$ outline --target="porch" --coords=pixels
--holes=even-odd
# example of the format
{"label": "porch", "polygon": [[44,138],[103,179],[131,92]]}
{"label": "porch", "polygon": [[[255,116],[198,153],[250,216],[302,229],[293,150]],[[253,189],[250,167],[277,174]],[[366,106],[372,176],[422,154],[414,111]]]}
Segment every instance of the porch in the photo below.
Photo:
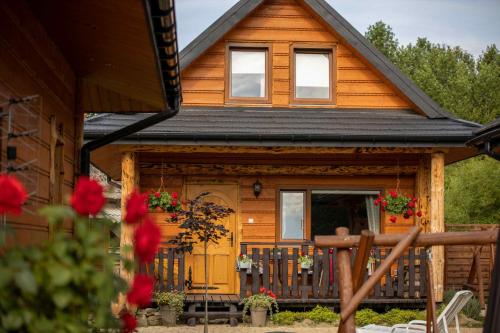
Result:
{"label": "porch", "polygon": [[[247,254],[252,260],[252,265],[250,269],[242,269],[238,271],[239,289],[239,294],[230,296],[233,301],[238,301],[247,296],[258,293],[260,288],[271,290],[277,295],[279,303],[283,306],[304,306],[315,304],[323,304],[333,306],[339,304],[338,269],[336,258],[336,249],[318,249],[309,244],[297,244],[254,242],[240,243],[240,250],[242,254]],[[383,277],[375,287],[369,298],[363,302],[367,305],[381,305],[396,304],[400,307],[407,305],[425,305],[426,299],[425,261],[427,256],[423,247],[411,248],[394,264],[390,271]],[[156,291],[183,290],[189,295],[201,292],[192,287],[191,274],[185,263],[185,255],[176,253],[173,248],[160,248],[156,258],[148,268],[142,267],[141,271],[154,273]],[[370,263],[371,267],[367,272],[365,278],[376,269],[382,260],[388,255],[390,250],[385,248],[376,248],[372,253]],[[302,269],[298,259],[301,252],[308,253],[314,261],[310,269]],[[218,294],[216,286],[209,286],[209,293]],[[355,247],[350,255],[353,262],[356,254]],[[237,270],[236,262],[233,269]]]}

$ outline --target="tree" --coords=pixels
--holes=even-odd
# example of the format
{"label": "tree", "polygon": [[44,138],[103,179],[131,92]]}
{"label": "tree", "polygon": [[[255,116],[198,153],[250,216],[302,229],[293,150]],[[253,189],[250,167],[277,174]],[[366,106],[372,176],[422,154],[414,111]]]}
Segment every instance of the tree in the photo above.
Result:
{"label": "tree", "polygon": [[394,60],[397,52],[398,46],[398,40],[396,39],[391,27],[383,22],[379,21],[369,26],[367,31],[364,36],[373,43],[377,48],[380,51],[391,60]]}
{"label": "tree", "polygon": [[[366,37],[387,56],[424,91],[445,109],[459,118],[484,124],[492,121],[500,116],[500,53],[495,45],[488,46],[477,60],[463,48],[432,43],[425,38],[418,38],[415,44],[399,46],[390,26],[378,21],[367,29]],[[450,165],[446,169],[445,199],[446,223],[492,223],[498,220],[500,178],[498,164],[488,157],[478,157]]]}
{"label": "tree", "polygon": [[169,242],[176,245],[178,251],[192,253],[194,244],[201,242],[204,244],[205,298],[205,311],[204,332],[208,333],[208,261],[207,259],[209,243],[215,244],[230,231],[220,222],[224,219],[235,212],[230,208],[204,200],[209,194],[207,191],[198,195],[195,199],[187,201],[187,210],[183,209],[172,215],[171,222],[181,221],[179,228],[186,230],[179,233],[175,238]]}

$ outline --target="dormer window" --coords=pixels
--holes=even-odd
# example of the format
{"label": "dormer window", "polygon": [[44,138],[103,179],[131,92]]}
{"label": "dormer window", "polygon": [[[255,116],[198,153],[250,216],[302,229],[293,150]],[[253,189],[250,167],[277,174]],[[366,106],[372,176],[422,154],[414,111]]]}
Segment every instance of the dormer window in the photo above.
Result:
{"label": "dormer window", "polygon": [[226,87],[226,100],[230,102],[261,103],[265,103],[269,102],[269,78],[270,72],[268,68],[269,60],[268,61],[269,48],[265,45],[256,45],[255,44],[242,46],[238,45],[230,45],[228,48],[228,75],[229,81]]}
{"label": "dormer window", "polygon": [[292,69],[293,86],[291,90],[291,97],[292,103],[301,104],[334,104],[335,97],[334,80],[334,49],[330,47],[323,49],[309,49],[297,47],[292,47],[292,60],[293,64]]}

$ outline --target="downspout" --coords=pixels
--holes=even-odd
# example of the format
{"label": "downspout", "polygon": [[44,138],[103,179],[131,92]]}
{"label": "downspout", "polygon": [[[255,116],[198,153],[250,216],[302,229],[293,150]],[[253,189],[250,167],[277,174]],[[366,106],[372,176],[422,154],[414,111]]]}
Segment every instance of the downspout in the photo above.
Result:
{"label": "downspout", "polygon": [[[90,154],[92,151],[166,120],[174,116],[179,112],[181,101],[180,72],[177,37],[174,0],[145,0],[144,3],[148,19],[151,36],[154,47],[156,62],[160,78],[161,86],[166,106],[165,111],[160,112],[135,123],[124,127],[118,130],[86,143],[82,146],[80,154],[80,174],[89,176],[90,172]],[[165,3],[164,9],[158,2]]]}

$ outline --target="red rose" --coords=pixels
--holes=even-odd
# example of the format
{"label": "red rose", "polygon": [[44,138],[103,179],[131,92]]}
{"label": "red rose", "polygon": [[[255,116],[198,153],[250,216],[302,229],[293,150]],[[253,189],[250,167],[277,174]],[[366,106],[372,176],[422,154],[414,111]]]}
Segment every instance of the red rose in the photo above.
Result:
{"label": "red rose", "polygon": [[11,213],[17,215],[21,214],[21,206],[25,203],[28,198],[26,191],[23,185],[16,177],[5,174],[0,174],[0,214]]}
{"label": "red rose", "polygon": [[154,281],[153,278],[143,274],[139,274],[134,277],[131,289],[128,292],[127,297],[127,301],[132,304],[140,306],[147,306],[151,303],[153,290]]}
{"label": "red rose", "polygon": [[392,216],[391,215],[390,220],[392,223],[396,223],[397,219],[397,217],[396,216]]}
{"label": "red rose", "polygon": [[421,211],[417,211],[416,215],[418,216],[416,217],[422,217],[422,212]]}
{"label": "red rose", "polygon": [[76,212],[81,215],[95,215],[99,213],[104,205],[106,201],[103,195],[103,189],[101,185],[96,181],[89,178],[85,176],[80,176],[76,184],[75,189],[70,199],[71,205]]}
{"label": "red rose", "polygon": [[407,206],[411,208],[414,208],[415,207],[415,203],[413,201],[409,201],[411,202],[408,202]]}
{"label": "red rose", "polygon": [[135,331],[137,326],[137,321],[135,317],[131,314],[129,312],[125,312],[127,313],[122,314],[120,318],[121,318],[123,330],[123,333],[131,333]]}
{"label": "red rose", "polygon": [[147,199],[147,195],[143,194],[136,190],[134,190],[127,200],[126,207],[125,222],[130,224],[134,224],[139,222],[146,216],[148,212]]}
{"label": "red rose", "polygon": [[140,262],[144,263],[148,263],[152,261],[158,249],[161,237],[160,230],[156,223],[152,221],[152,219],[148,217],[135,231],[134,236],[134,247],[135,253],[139,259]]}
{"label": "red rose", "polygon": [[261,293],[265,293],[266,292],[266,288],[262,287],[259,289],[260,294]]}
{"label": "red rose", "polygon": [[398,197],[398,193],[395,191],[390,191],[390,196],[393,198],[397,198]]}
{"label": "red rose", "polygon": [[161,193],[159,192],[155,192],[154,195],[156,198],[160,198],[161,197]]}
{"label": "red rose", "polygon": [[413,215],[413,210],[412,209],[408,209],[406,212],[406,215],[411,216]]}
{"label": "red rose", "polygon": [[171,195],[172,198],[174,199],[178,199],[178,193],[177,192],[173,192]]}

